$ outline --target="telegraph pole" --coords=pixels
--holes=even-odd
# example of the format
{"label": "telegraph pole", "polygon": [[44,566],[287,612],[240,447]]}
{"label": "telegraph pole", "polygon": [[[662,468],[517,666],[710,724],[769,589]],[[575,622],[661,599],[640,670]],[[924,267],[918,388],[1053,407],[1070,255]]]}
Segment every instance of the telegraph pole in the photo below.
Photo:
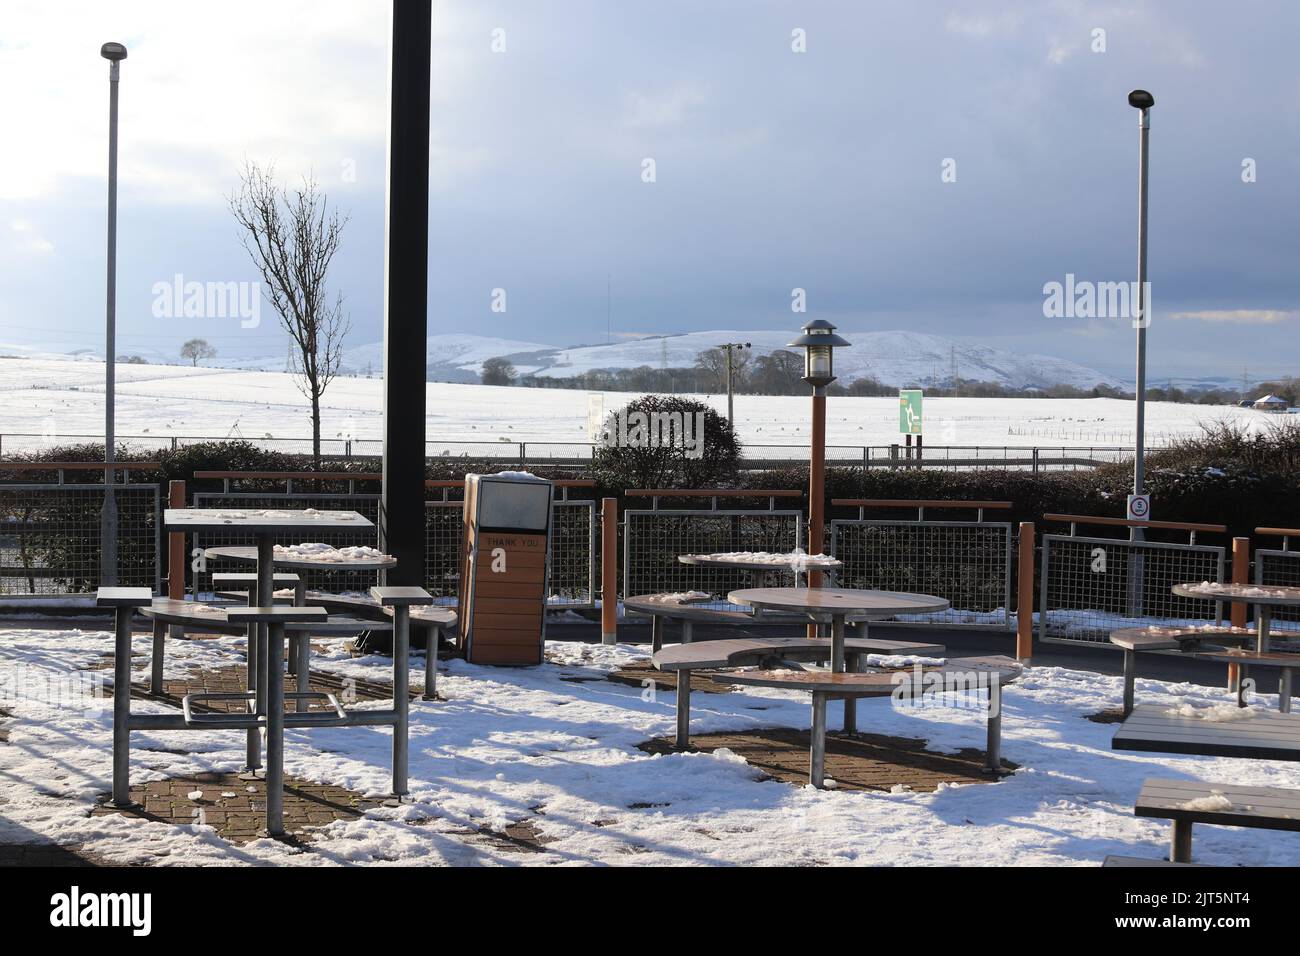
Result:
{"label": "telegraph pole", "polygon": [[733,350],[751,348],[751,343],[744,343],[725,343],[718,347],[725,352],[726,359],[727,422],[734,429],[733,365]]}

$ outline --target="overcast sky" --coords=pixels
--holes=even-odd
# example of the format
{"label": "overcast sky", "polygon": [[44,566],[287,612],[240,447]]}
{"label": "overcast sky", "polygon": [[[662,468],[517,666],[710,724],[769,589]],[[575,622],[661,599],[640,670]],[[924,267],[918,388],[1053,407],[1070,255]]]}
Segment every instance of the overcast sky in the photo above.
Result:
{"label": "overcast sky", "polygon": [[[1151,376],[1300,372],[1300,187],[1300,7],[1291,2],[860,2],[440,0],[434,4],[429,333],[467,331],[559,345],[606,341],[608,279],[614,336],[714,329],[784,329],[821,316],[847,329],[909,328],[1067,357],[1110,371],[1130,371],[1133,331],[1127,320],[1045,319],[1043,284],[1063,280],[1128,281],[1136,276],[1137,119],[1125,95],[1139,85],[1153,91],[1150,206]],[[243,158],[274,163],[287,180],[312,171],[330,200],[351,215],[333,278],[349,304],[355,345],[381,338],[389,7],[384,1],[4,2],[0,46],[5,141],[0,156],[0,342],[102,348],[108,66],[97,49],[112,38],[131,50],[123,66],[119,254],[119,350],[173,354],[182,340],[199,334],[227,355],[281,355],[287,346],[268,309],[252,330],[232,318],[156,318],[155,282],[255,280],[225,203]],[[807,315],[790,312],[794,288],[806,289]],[[507,290],[507,312],[490,310],[496,288]],[[1253,160],[1255,182],[1243,182],[1244,161]]]}

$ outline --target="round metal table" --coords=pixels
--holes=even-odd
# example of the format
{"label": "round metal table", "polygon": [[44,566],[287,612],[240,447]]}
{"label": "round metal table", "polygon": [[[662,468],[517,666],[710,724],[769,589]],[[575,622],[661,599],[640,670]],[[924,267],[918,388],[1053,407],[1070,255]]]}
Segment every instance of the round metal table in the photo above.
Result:
{"label": "round metal table", "polygon": [[1271,609],[1275,607],[1300,607],[1300,587],[1281,587],[1209,582],[1176,584],[1171,588],[1175,595],[1189,598],[1252,604],[1256,608],[1257,650],[1261,654],[1269,652],[1271,617]]}
{"label": "round metal table", "polygon": [[[851,616],[856,621],[861,621],[864,637],[867,621],[886,620],[899,614],[939,612],[950,608],[950,601],[937,596],[899,592],[858,589],[826,588],[797,588],[780,587],[735,590],[728,595],[729,601],[754,608],[758,611],[769,610],[803,613],[812,621],[823,622],[829,619],[831,623],[831,669],[833,673],[845,673],[845,621]],[[856,723],[856,701],[847,698],[844,703],[844,728],[846,732],[854,732]]]}

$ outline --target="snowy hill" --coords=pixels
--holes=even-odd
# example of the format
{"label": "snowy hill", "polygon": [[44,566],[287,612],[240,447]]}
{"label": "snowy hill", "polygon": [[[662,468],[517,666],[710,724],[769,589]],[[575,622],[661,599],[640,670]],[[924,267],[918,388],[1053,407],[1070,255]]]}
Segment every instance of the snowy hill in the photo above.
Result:
{"label": "snowy hill", "polygon": [[[836,370],[841,381],[870,376],[889,386],[943,384],[950,380],[955,360],[957,377],[967,381],[989,381],[1015,388],[1061,384],[1090,387],[1100,383],[1121,386],[1122,380],[1101,371],[1055,357],[1019,353],[930,334],[902,331],[845,331],[841,334],[853,345],[836,353]],[[564,348],[474,335],[435,335],[428,339],[427,364],[429,379],[445,381],[476,381],[484,360],[498,356],[510,359],[519,373],[568,378],[596,369],[691,367],[699,353],[725,342],[750,342],[756,355],[783,349],[793,334],[787,331],[751,331],[718,330],[631,340],[617,343]],[[376,343],[348,349],[343,362],[354,374],[382,368],[382,347]]]}

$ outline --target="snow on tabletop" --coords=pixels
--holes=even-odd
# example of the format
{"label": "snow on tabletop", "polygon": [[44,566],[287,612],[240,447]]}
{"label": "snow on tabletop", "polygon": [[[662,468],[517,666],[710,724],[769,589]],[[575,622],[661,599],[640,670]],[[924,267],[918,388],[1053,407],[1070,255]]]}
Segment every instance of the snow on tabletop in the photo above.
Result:
{"label": "snow on tabletop", "polygon": [[[75,843],[115,864],[477,865],[706,864],[1078,865],[1095,867],[1109,854],[1159,857],[1167,847],[1168,825],[1134,816],[1132,807],[1146,777],[1165,776],[1260,786],[1300,788],[1300,764],[1110,751],[1114,727],[1084,718],[1121,703],[1122,678],[1054,667],[1031,667],[1003,696],[1003,755],[1022,768],[997,784],[945,785],[933,793],[820,790],[770,781],[735,752],[644,754],[636,744],[673,734],[675,694],[660,688],[590,680],[647,658],[646,648],[548,641],[546,665],[530,668],[492,668],[448,660],[438,681],[445,702],[411,702],[410,799],[326,826],[306,848],[263,838],[236,848],[207,831],[109,814],[89,814],[111,782],[111,706],[107,697],[53,693],[41,680],[87,674],[103,688],[106,631],[0,630],[0,702],[10,743],[0,747],[0,773],[6,781],[0,841]],[[286,733],[285,771],[295,777],[385,798],[390,786],[391,739],[387,731],[324,727]],[[132,783],[242,767],[244,735],[228,731],[142,731],[132,734]],[[985,725],[979,710],[943,707],[894,709],[888,697],[858,702],[858,724],[867,733],[925,739],[937,753],[984,748]],[[807,694],[772,689],[696,694],[692,722],[695,734],[776,726],[808,729]],[[1292,865],[1300,856],[1300,834],[1207,827],[1197,838],[1198,863]],[[392,659],[375,655],[352,657],[346,638],[316,638],[312,667],[340,679],[388,680]],[[242,636],[169,644],[164,677],[241,662]],[[460,836],[483,826],[497,830],[526,818],[548,839],[545,852],[523,856]],[[1138,678],[1139,697],[1165,706],[1223,704],[1224,690]],[[176,713],[160,701],[132,701],[140,713]],[[412,653],[412,685],[419,687],[424,656]],[[148,654],[149,634],[135,635],[135,651]],[[835,726],[841,705],[832,702],[828,719]],[[1276,708],[1276,698],[1263,695],[1258,706]],[[351,705],[383,709],[387,701]]]}
{"label": "snow on tabletop", "polygon": [[302,543],[284,546],[278,544],[274,546],[274,555],[283,558],[303,559],[325,563],[371,562],[377,560],[390,560],[389,556],[375,548],[367,546],[350,546],[339,548],[323,543]]}
{"label": "snow on tabletop", "polygon": [[940,666],[947,663],[947,659],[943,658],[913,655],[891,655],[873,653],[861,655],[867,666],[887,668],[909,668],[916,665],[927,666]]}
{"label": "snow on tabletop", "polygon": [[1210,795],[1185,801],[1179,804],[1180,809],[1192,811],[1225,811],[1232,810],[1234,805],[1221,791],[1212,790]]}
{"label": "snow on tabletop", "polygon": [[813,567],[821,565],[832,566],[840,563],[831,555],[811,555],[798,550],[787,553],[755,552],[739,551],[689,555],[686,557],[716,561],[729,561],[778,566],[790,566],[796,568]]}
{"label": "snow on tabletop", "polygon": [[689,591],[665,593],[651,596],[651,601],[667,604],[680,604],[710,600],[713,596],[707,592],[695,590]]}
{"label": "snow on tabletop", "polygon": [[182,510],[182,514],[203,518],[223,520],[245,520],[251,518],[260,518],[274,520],[280,520],[304,517],[337,520],[355,520],[355,513],[347,511],[324,511],[312,508],[291,511],[276,509],[211,509],[191,508]]}
{"label": "snow on tabletop", "polygon": [[1203,706],[1198,706],[1188,702],[1183,702],[1165,711],[1168,716],[1197,719],[1213,723],[1217,723],[1249,720],[1268,712],[1261,709],[1249,707],[1241,707],[1235,702],[1218,702]]}

